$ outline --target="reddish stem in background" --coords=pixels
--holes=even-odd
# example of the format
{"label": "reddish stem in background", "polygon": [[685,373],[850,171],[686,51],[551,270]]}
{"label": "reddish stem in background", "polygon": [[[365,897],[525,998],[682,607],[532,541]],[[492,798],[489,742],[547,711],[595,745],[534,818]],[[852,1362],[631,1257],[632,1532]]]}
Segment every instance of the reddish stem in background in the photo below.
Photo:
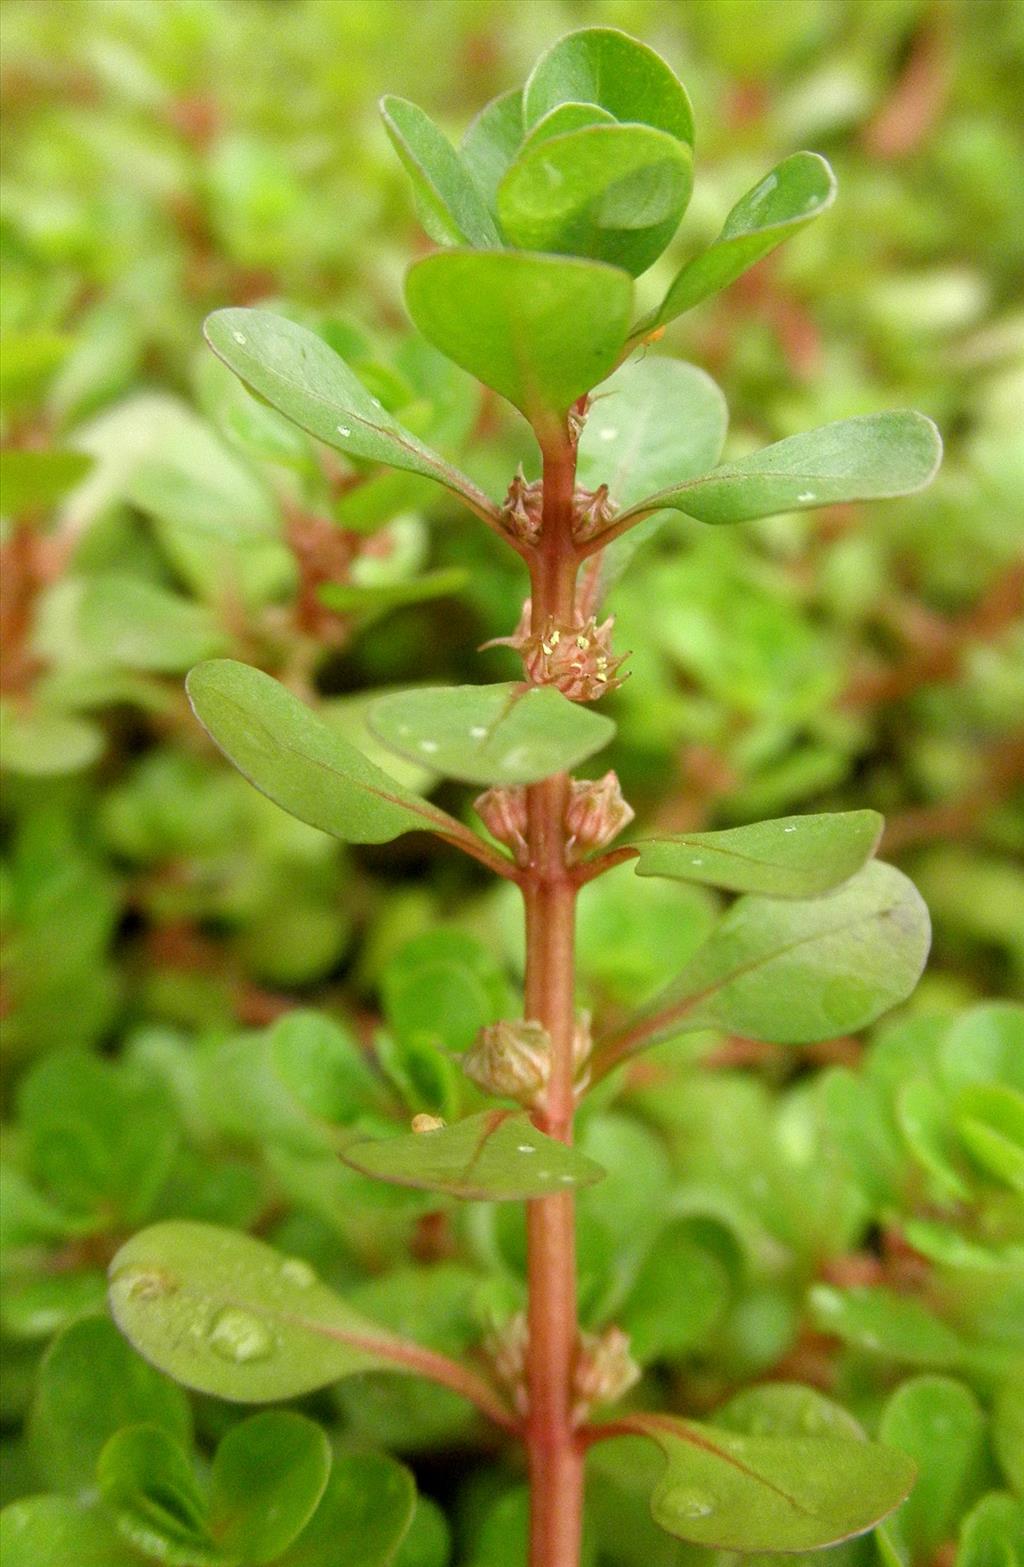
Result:
{"label": "reddish stem in background", "polygon": [[[527,1415],[525,1426],[531,1489],[530,1567],[577,1567],[582,1523],[583,1451],[573,1423],[573,1376],[577,1344],[574,1198],[567,1193],[527,1203],[528,1290]],[[571,1143],[574,1106],[574,923],[577,880],[566,864],[564,813],[570,780],[560,773],[527,789],[529,863],[519,878],[524,897],[527,950],[525,1016],[543,1023],[551,1039],[552,1065],[546,1104],[534,1119],[543,1132]],[[542,535],[531,560],[532,626],[538,632],[550,618],[569,625],[574,619],[577,557],[572,540],[575,450],[567,432],[559,442],[544,447]]]}

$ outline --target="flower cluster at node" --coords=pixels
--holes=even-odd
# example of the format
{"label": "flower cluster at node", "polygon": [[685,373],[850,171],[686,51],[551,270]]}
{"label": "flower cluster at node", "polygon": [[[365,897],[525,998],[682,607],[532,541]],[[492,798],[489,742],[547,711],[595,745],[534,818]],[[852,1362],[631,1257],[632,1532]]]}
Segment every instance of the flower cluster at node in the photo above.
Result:
{"label": "flower cluster at node", "polygon": [[475,799],[474,810],[497,841],[510,849],[517,864],[521,867],[527,867],[530,858],[527,837],[527,800],[525,787],[490,788]]}
{"label": "flower cluster at node", "polygon": [[600,1334],[581,1332],[572,1388],[576,1398],[573,1413],[575,1423],[582,1423],[594,1406],[617,1400],[639,1380],[642,1372],[630,1354],[630,1336],[617,1326],[608,1326]]}
{"label": "flower cluster at node", "polygon": [[589,541],[599,533],[613,520],[617,510],[616,504],[610,500],[607,484],[602,484],[595,490],[576,489],[574,500],[573,523],[573,540],[579,544]]}
{"label": "flower cluster at node", "polygon": [[571,700],[580,702],[597,700],[622,685],[618,672],[628,654],[614,657],[610,640],[615,619],[611,615],[599,625],[593,616],[566,624],[550,617],[539,631],[532,630],[531,602],[527,599],[518,625],[511,636],[492,639],[484,647],[507,645],[516,649],[521,655],[527,677],[534,685],[553,685]]}

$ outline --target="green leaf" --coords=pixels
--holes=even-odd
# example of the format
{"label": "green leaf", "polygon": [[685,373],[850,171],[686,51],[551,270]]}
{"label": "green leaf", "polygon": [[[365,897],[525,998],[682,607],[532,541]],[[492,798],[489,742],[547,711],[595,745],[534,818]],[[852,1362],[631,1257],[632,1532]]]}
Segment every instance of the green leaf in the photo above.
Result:
{"label": "green leaf", "polygon": [[350,1143],[341,1151],[344,1161],[364,1174],[395,1184],[442,1192],[455,1197],[492,1201],[518,1201],[590,1184],[600,1180],[604,1172],[598,1164],[577,1151],[539,1132],[526,1115],[492,1109],[431,1131]]}
{"label": "green leaf", "polygon": [[371,763],[274,679],[255,669],[228,659],[199,664],[189,675],[186,686],[195,714],[227,757],[259,791],[301,820],[347,842],[384,842],[410,831],[430,831],[460,842],[476,836],[444,812],[404,788]]}
{"label": "green leaf", "polygon": [[992,1492],[982,1498],[965,1519],[961,1528],[955,1567],[1022,1567],[1024,1558],[1024,1502],[1004,1493]]}
{"label": "green leaf", "polygon": [[416,1503],[415,1484],[408,1470],[382,1452],[344,1450],[336,1452],[325,1491],[313,1516],[296,1541],[279,1558],[278,1567],[391,1567],[396,1549],[408,1530]]}
{"label": "green leaf", "polygon": [[529,784],[573,768],[608,744],[616,731],[613,721],[567,699],[554,687],[533,687],[513,682],[484,686],[418,687],[386,696],[374,703],[368,713],[369,728],[392,750],[448,776],[470,783],[506,787]]}
{"label": "green leaf", "polygon": [[79,606],[78,627],[83,644],[95,658],[133,669],[172,674],[182,673],[197,661],[215,655],[228,645],[229,639],[216,622],[210,610],[160,586],[126,574],[104,573],[86,579]]}
{"label": "green leaf", "polygon": [[526,128],[531,128],[557,105],[568,102],[596,104],[608,110],[617,120],[657,127],[692,147],[694,134],[692,110],[687,93],[664,60],[652,49],[615,28],[587,28],[562,37],[540,58],[524,88],[523,109]]}
{"label": "green leaf", "polygon": [[498,191],[498,214],[507,238],[522,249],[584,256],[619,266],[634,276],[646,271],[668,245],[686,208],[692,189],[692,157],[689,145],[662,131],[639,125],[598,124],[529,141],[504,176]]}
{"label": "green leaf", "polygon": [[179,1142],[179,1129],[167,1095],[160,1084],[124,1065],[116,1065],[78,1050],[58,1050],[44,1057],[19,1084],[18,1105],[29,1172],[68,1212],[92,1215],[97,1228],[106,1229],[117,1223],[133,1224],[145,1217],[168,1176]]}
{"label": "green leaf", "polygon": [[81,1506],[70,1498],[62,1495],[36,1495],[17,1500],[0,1513],[0,1553],[5,1567],[115,1567],[139,1567],[139,1556],[119,1534],[109,1515],[94,1508]]}
{"label": "green leaf", "polygon": [[46,450],[6,449],[0,452],[0,513],[5,516],[17,516],[25,512],[50,507],[79,482],[91,468],[93,460],[88,454],[66,448],[51,448]]}
{"label": "green leaf", "polygon": [[360,617],[364,620],[373,619],[388,610],[459,594],[469,581],[469,573],[459,566],[439,569],[402,581],[374,583],[325,583],[318,590],[318,598],[329,608],[338,613]]}
{"label": "green leaf", "polygon": [[913,411],[893,411],[849,418],[788,438],[762,450],[650,495],[617,519],[617,524],[668,506],[708,524],[742,522],[779,513],[853,501],[895,497],[919,491],[933,479],[943,452],[939,433],[931,420]]}
{"label": "green leaf", "polygon": [[733,207],[719,235],[710,248],[684,266],[671,285],[661,305],[635,329],[638,336],[668,322],[712,294],[725,287],[784,240],[791,237],[833,205],[836,187],[834,175],[827,161],[815,153],[799,152],[782,161]]}
{"label": "green leaf", "polygon": [[596,389],[578,447],[579,484],[591,490],[606,483],[612,501],[622,509],[660,487],[707,472],[720,458],[729,419],[726,400],[715,382],[699,367],[674,359],[649,356],[628,361]]}
{"label": "green leaf", "polygon": [[337,1124],[349,1124],[374,1105],[379,1096],[379,1084],[365,1053],[353,1036],[334,1019],[320,1013],[296,1009],[287,1013],[275,1023],[270,1032],[268,1046],[274,1072],[299,1104],[315,1117]]}
{"label": "green leaf", "polygon": [[716,1423],[737,1433],[761,1436],[788,1436],[838,1437],[864,1440],[864,1431],[849,1411],[812,1388],[802,1384],[778,1382],[752,1386],[737,1394],[715,1412]]}
{"label": "green leaf", "polygon": [[952,1088],[976,1082],[1001,1082],[1024,1093],[1024,1005],[1007,1002],[992,1002],[970,1008],[953,1023],[939,1052],[940,1071],[944,1081]]}
{"label": "green leaf", "polygon": [[853,1348],[913,1365],[942,1369],[954,1367],[964,1358],[964,1345],[956,1333],[918,1301],[881,1287],[864,1287],[842,1290],[826,1285],[816,1285],[810,1292],[809,1305],[813,1321],[821,1331],[836,1335]]}
{"label": "green leaf", "polygon": [[331,1446],[323,1429],[311,1419],[291,1411],[276,1410],[260,1413],[231,1428],[219,1444],[212,1465],[208,1528],[223,1553],[247,1565],[276,1561],[310,1521],[324,1493],[332,1466]]}
{"label": "green leaf", "polygon": [[451,1531],[445,1514],[439,1505],[420,1495],[417,1499],[416,1509],[409,1530],[394,1559],[393,1567],[449,1567],[452,1548]]}
{"label": "green leaf", "polygon": [[959,1137],[976,1163],[987,1173],[1017,1192],[1024,1193],[1024,1095],[1002,1084],[976,1082],[965,1085],[958,1094],[955,1103],[955,1120]]}
{"label": "green leaf", "polygon": [[731,1292],[729,1273],[720,1258],[709,1248],[700,1244],[689,1221],[680,1220],[663,1230],[645,1260],[629,1295],[616,1317],[630,1337],[630,1352],[640,1365],[662,1358],[677,1360],[703,1347],[726,1309]]}
{"label": "green leaf", "polygon": [[490,950],[475,938],[459,930],[435,929],[424,932],[405,944],[388,963],[381,984],[384,1013],[389,1027],[402,1043],[427,1045],[457,1052],[469,1048],[482,1027],[508,1014],[513,1002],[506,976]]}
{"label": "green leaf", "polygon": [[733,891],[760,893],[772,897],[805,898],[828,892],[852,876],[872,856],[881,835],[883,818],[872,810],[787,817],[717,832],[688,834],[636,841],[633,845],[639,852],[636,874],[699,882]]}
{"label": "green leaf", "polygon": [[430,477],[460,496],[475,510],[492,514],[491,504],[472,483],[391,416],[345,363],[320,336],[286,319],[264,311],[225,309],[208,316],[204,330],[211,348],[248,387],[307,432],[350,457],[380,463]]}
{"label": "green leaf", "polygon": [[258,1403],[287,1399],[367,1370],[410,1370],[391,1356],[411,1349],[360,1317],[318,1280],[310,1266],[242,1233],[191,1221],[167,1221],[137,1233],[114,1257],[110,1271],[110,1306],[120,1330],[150,1362],[185,1385],[232,1401]]}
{"label": "green leaf", "polygon": [[784,901],[749,895],[734,904],[676,981],[598,1047],[616,1058],[683,1031],[719,1026],[748,1037],[798,1045],[862,1028],[910,994],[922,970],[928,951],[929,925],[927,909],[913,885],[895,868],[873,861],[829,897]]}
{"label": "green leaf", "polygon": [[924,1376],[905,1381],[888,1400],[879,1427],[879,1439],[909,1455],[919,1470],[912,1494],[882,1531],[902,1561],[932,1561],[941,1545],[954,1537],[961,1514],[979,1493],[985,1450],[985,1418],[976,1398],[964,1385],[946,1377]]}
{"label": "green leaf", "polygon": [[104,751],[106,742],[103,732],[97,725],[76,715],[40,706],[24,709],[5,699],[0,705],[0,749],[4,770],[30,777],[50,777],[79,771],[91,765]]}
{"label": "green leaf", "polygon": [[545,141],[569,132],[597,125],[616,125],[615,117],[608,111],[594,104],[567,102],[555,107],[532,127],[523,144],[523,149],[532,148]]}
{"label": "green leaf", "polygon": [[463,161],[488,203],[490,209],[496,216],[496,193],[504,173],[514,159],[523,140],[522,89],[512,89],[500,95],[485,106],[470,124],[463,137],[460,149]]}
{"label": "green leaf", "polygon": [[86,1318],[70,1325],[49,1347],[40,1365],[29,1425],[33,1460],[40,1476],[55,1489],[74,1493],[91,1487],[97,1461],[106,1440],[121,1427],[142,1422],[160,1427],[182,1443],[191,1441],[191,1411],[184,1393],[136,1355],[106,1317]]}
{"label": "green leaf", "polygon": [[992,1416],[992,1444],[1001,1467],[1011,1485],[1018,1495],[1024,1497],[1024,1378],[1020,1374],[1024,1369],[1022,1362],[1016,1376],[1007,1379],[996,1393]]}
{"label": "green leaf", "polygon": [[790,1437],[737,1435],[730,1431],[657,1415],[630,1415],[628,1426],[658,1443],[669,1462],[651,1498],[652,1517],[667,1533],[700,1545],[742,1551],[790,1552],[821,1548],[866,1531],[900,1504],[914,1482],[914,1464],[900,1453],[873,1443],[830,1436]]}
{"label": "green leaf", "polygon": [[424,227],[432,239],[441,244],[467,244],[477,247],[500,246],[501,237],[480,191],[461,157],[426,113],[416,105],[400,97],[389,95],[380,100],[380,110],[389,138],[412,181]]}
{"label": "green leaf", "polygon": [[610,373],[626,341],[634,287],[627,273],[599,262],[569,258],[499,252],[449,251],[427,257],[410,268],[406,286],[407,306],[414,323],[433,345],[521,410],[541,436],[559,431],[571,404]]}
{"label": "green leaf", "polygon": [[97,1468],[97,1480],[102,1497],[117,1515],[120,1529],[135,1546],[162,1561],[186,1567],[212,1567],[223,1559],[206,1526],[206,1503],[191,1460],[173,1436],[158,1426],[142,1424],[122,1428],[105,1444]]}

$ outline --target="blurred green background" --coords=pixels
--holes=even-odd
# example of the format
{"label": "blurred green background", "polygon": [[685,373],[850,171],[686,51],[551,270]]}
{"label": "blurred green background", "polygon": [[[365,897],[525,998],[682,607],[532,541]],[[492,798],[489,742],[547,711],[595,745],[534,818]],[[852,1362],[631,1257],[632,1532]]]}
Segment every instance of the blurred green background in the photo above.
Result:
{"label": "blurred green background", "polygon": [[[884,853],[916,879],[935,918],[933,965],[871,1080],[887,1104],[984,998],[1024,996],[1024,135],[1024,8],[1008,0],[276,0],[9,0],[3,11],[3,1037],[3,1087],[16,1215],[4,1327],[12,1348],[5,1409],[14,1495],[49,1482],[20,1435],[51,1334],[102,1301],[101,1265],[125,1230],[160,1212],[259,1226],[343,1281],[372,1291],[386,1268],[452,1257],[518,1277],[517,1237],[490,1218],[437,1241],[422,1206],[369,1202],[274,1142],[279,1087],[246,1071],[268,1028],[294,1006],[326,1006],[363,1045],[374,1039],[398,1112],[458,1107],[461,1078],[443,1048],[408,1042],[401,997],[422,984],[415,940],[438,927],[453,934],[449,961],[476,1000],[437,1021],[437,1040],[511,1006],[520,960],[516,904],[478,870],[414,841],[348,852],[276,811],[219,760],[186,709],[181,678],[196,659],[225,652],[282,677],[362,745],[364,694],[381,685],[513,678],[510,652],[474,650],[514,627],[525,587],[517,562],[446,496],[417,480],[344,466],[250,399],[202,346],[201,320],[218,305],[266,302],[321,331],[400,417],[499,497],[531,445],[514,416],[409,335],[400,296],[405,265],[428,247],[375,110],[384,91],[414,97],[454,135],[561,33],[587,23],[621,26],[661,51],[691,91],[698,128],[696,193],[676,241],[644,283],[652,297],[765,168],[804,145],[835,163],[840,195],[831,213],[649,349],[700,363],[728,394],[733,455],[832,418],[907,404],[937,419],[948,450],[938,481],[918,498],[782,517],[726,531],[676,518],[638,552],[609,601],[633,676],[606,706],[620,727],[610,755],[642,825],[674,830],[814,809],[875,806],[889,818]],[[857,1140],[860,1042],[845,1040],[800,1055],[705,1036],[659,1061],[664,1099],[637,1082],[631,1112],[592,1134],[606,1163],[729,1187],[713,1222],[740,1235],[750,1266],[717,1317],[662,1338],[637,1306],[665,1396],[708,1408],[749,1375],[792,1374],[841,1392],[869,1424],[908,1367],[963,1371],[984,1403],[1020,1336],[992,1278],[956,1276],[955,1242],[914,1232],[937,1271],[928,1305],[1005,1356],[892,1358],[866,1372],[856,1356],[821,1370],[807,1287],[894,1224],[948,1222],[964,1244],[1004,1246],[1022,1227],[1004,1192],[963,1195],[913,1115],[893,1122],[884,1179]],[[581,1000],[611,1018],[677,971],[716,913],[713,894],[625,873],[590,888],[581,910]],[[88,1223],[34,1143],[34,1118],[51,1093],[93,1131]],[[376,1439],[443,1449],[453,1423],[343,1394],[333,1418]],[[177,1128],[145,1206],[124,1190],[123,1116]],[[600,1319],[613,1249],[597,1210],[584,1214],[588,1310]],[[832,1158],[858,1195],[811,1216],[798,1185]],[[716,1301],[723,1243],[677,1236],[683,1264],[704,1267]],[[702,1131],[745,1126],[769,1185]],[[469,792],[408,767],[401,775],[471,821]],[[918,1291],[898,1248],[879,1264],[887,1289]],[[47,1219],[23,1199],[26,1182],[60,1210]],[[628,1232],[633,1212],[621,1191],[611,1207]],[[206,1436],[229,1417],[205,1411]]]}

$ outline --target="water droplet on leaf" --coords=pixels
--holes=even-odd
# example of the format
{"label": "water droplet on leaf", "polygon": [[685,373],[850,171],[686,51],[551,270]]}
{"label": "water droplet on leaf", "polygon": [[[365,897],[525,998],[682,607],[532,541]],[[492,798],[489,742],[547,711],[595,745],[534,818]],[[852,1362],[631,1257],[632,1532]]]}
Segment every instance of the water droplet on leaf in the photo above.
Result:
{"label": "water droplet on leaf", "polygon": [[661,1506],[666,1514],[679,1519],[695,1519],[705,1517],[713,1513],[715,1506],[714,1500],[706,1493],[693,1489],[679,1489],[669,1493],[662,1499]]}
{"label": "water droplet on leaf", "polygon": [[236,343],[240,345],[245,345],[247,342],[245,335],[238,331],[234,331],[232,335]]}
{"label": "water droplet on leaf", "polygon": [[253,1314],[239,1308],[227,1307],[221,1310],[214,1319],[208,1334],[209,1346],[223,1359],[239,1363],[247,1363],[268,1358],[274,1347],[274,1337],[269,1327]]}
{"label": "water droplet on leaf", "polygon": [[517,1151],[524,1154],[533,1154],[536,1152],[535,1148],[527,1144],[518,1145]]}
{"label": "water droplet on leaf", "polygon": [[281,1264],[281,1276],[291,1283],[304,1288],[311,1286],[316,1280],[316,1274],[313,1268],[303,1260],[298,1258],[288,1258]]}
{"label": "water droplet on leaf", "polygon": [[605,427],[600,432],[600,438],[605,441],[611,441],[617,438],[619,432],[617,427]]}
{"label": "water droplet on leaf", "polygon": [[351,428],[340,424],[337,427],[338,433],[344,437],[349,437],[351,434]]}
{"label": "water droplet on leaf", "polygon": [[113,1282],[115,1289],[131,1300],[153,1300],[163,1298],[174,1293],[178,1287],[177,1281],[164,1271],[154,1267],[129,1269],[117,1275]]}

